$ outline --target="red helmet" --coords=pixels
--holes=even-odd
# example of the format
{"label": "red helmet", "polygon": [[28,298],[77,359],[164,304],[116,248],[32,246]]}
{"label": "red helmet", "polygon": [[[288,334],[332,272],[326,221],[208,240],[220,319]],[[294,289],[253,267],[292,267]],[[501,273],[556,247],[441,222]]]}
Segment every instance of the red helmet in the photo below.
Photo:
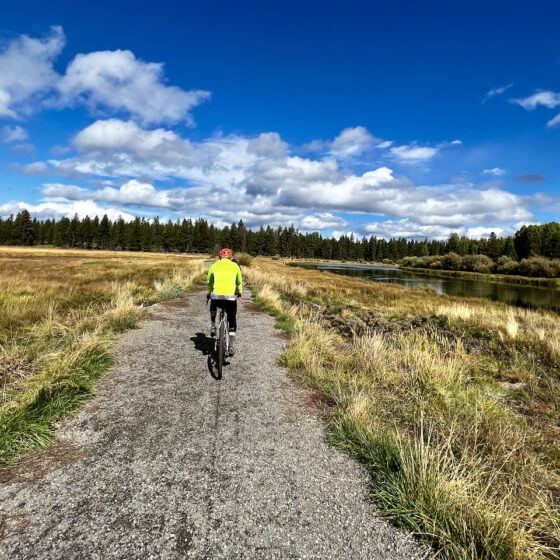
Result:
{"label": "red helmet", "polygon": [[219,251],[219,257],[222,258],[226,257],[232,260],[233,254],[231,250],[227,248],[224,248]]}

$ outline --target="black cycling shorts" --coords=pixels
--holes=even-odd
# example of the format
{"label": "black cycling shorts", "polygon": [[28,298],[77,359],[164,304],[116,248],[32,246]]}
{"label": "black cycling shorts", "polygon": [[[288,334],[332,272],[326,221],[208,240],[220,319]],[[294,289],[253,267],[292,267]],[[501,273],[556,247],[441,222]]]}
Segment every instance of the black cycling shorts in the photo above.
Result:
{"label": "black cycling shorts", "polygon": [[229,332],[236,332],[237,326],[236,318],[237,308],[237,300],[221,300],[211,299],[210,306],[210,311],[213,312],[217,310],[217,308],[224,308],[226,312],[229,325]]}

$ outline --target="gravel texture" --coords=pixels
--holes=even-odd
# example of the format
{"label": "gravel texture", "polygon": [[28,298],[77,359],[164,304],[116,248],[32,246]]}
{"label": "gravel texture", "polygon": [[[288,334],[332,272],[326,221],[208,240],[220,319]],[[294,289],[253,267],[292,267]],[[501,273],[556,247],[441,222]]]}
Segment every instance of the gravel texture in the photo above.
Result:
{"label": "gravel texture", "polygon": [[208,369],[209,319],[203,292],[194,292],[183,300],[153,306],[141,327],[120,336],[115,367],[99,382],[97,396],[59,426],[55,443],[49,449],[18,461],[0,474],[0,558],[17,559],[180,559],[235,558],[322,559],[405,559],[425,557],[425,551],[412,539],[377,516],[368,496],[368,477],[362,468],[343,454],[329,447],[310,392],[295,385],[277,363],[285,342],[273,326],[274,320],[247,303],[240,309],[237,351],[218,382]]}

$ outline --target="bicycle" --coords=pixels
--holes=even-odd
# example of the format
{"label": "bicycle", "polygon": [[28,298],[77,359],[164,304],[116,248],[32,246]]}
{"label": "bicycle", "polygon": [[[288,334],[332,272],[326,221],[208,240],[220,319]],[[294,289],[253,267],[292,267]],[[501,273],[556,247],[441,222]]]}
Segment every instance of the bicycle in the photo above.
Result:
{"label": "bicycle", "polygon": [[[220,307],[219,319],[218,324],[216,337],[214,343],[214,352],[216,357],[217,373],[217,379],[221,379],[225,358],[229,352],[229,323],[227,319],[227,314],[224,307]],[[243,304],[243,299],[238,295],[238,301]]]}
{"label": "bicycle", "polygon": [[220,308],[219,321],[219,325],[217,331],[217,335],[215,339],[214,352],[217,353],[217,360],[218,379],[222,379],[222,373],[224,361],[226,354],[229,350],[229,323],[227,319],[227,315],[224,308]]}

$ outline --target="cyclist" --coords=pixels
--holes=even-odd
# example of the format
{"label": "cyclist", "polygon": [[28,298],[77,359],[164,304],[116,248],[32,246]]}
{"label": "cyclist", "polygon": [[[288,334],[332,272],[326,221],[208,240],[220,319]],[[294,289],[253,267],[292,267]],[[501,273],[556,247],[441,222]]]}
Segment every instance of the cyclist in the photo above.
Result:
{"label": "cyclist", "polygon": [[242,275],[239,265],[233,261],[233,253],[229,248],[224,248],[219,251],[219,261],[215,262],[210,268],[208,272],[207,283],[207,301],[211,300],[210,310],[211,324],[211,336],[216,336],[216,315],[218,307],[224,308],[227,314],[229,326],[229,355],[234,356],[234,344],[237,327],[236,319],[237,307],[237,297],[242,295]]}

